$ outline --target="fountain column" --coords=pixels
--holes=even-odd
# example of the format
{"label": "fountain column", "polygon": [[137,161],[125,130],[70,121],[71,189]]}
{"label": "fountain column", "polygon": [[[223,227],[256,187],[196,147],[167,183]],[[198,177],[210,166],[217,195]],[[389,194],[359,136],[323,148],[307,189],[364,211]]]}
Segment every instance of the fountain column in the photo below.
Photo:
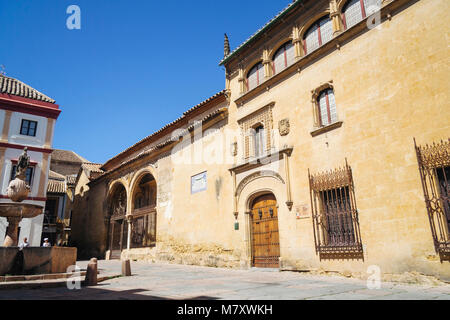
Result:
{"label": "fountain column", "polygon": [[21,217],[7,217],[8,225],[7,231],[3,246],[6,247],[14,247],[18,246],[18,226],[22,219]]}
{"label": "fountain column", "polygon": [[27,199],[30,191],[30,186],[25,182],[26,172],[30,162],[30,158],[27,154],[27,147],[25,147],[21,156],[19,157],[16,172],[15,179],[11,181],[8,187],[7,192],[8,198],[14,203],[0,203],[0,217],[6,217],[9,224],[3,246],[6,247],[14,247],[18,245],[18,228],[20,221],[24,218],[33,218],[43,213],[43,206],[23,203],[22,202]]}

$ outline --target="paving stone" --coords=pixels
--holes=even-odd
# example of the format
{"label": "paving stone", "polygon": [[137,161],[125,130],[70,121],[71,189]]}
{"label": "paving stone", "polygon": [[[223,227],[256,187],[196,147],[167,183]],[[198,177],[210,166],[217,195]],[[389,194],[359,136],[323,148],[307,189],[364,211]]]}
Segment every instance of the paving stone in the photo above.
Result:
{"label": "paving stone", "polygon": [[[0,290],[0,299],[31,299],[50,300],[63,299],[86,300],[136,300],[147,299],[156,300],[173,299],[177,300],[196,299],[249,300],[260,300],[267,301],[276,299],[297,300],[307,299],[322,300],[330,300],[347,299],[351,300],[390,299],[437,299],[450,300],[450,285],[436,287],[393,283],[382,283],[382,288],[378,290],[369,290],[364,280],[343,278],[334,276],[321,276],[292,272],[282,272],[271,270],[252,269],[248,270],[236,270],[191,266],[164,264],[155,264],[131,261],[131,268],[134,276],[106,280],[97,286],[78,290],[69,290],[65,287],[30,290],[25,289],[13,290]],[[121,261],[98,261],[98,267],[101,275],[121,273]],[[81,268],[87,266],[87,262],[78,262]]]}

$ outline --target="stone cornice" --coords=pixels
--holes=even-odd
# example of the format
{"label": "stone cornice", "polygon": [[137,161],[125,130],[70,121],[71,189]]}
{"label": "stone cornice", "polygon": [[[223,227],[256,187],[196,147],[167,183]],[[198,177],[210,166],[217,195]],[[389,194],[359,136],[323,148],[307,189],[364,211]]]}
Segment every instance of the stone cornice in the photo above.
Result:
{"label": "stone cornice", "polygon": [[284,155],[291,156],[294,147],[285,147],[279,151],[275,151],[268,155],[259,158],[251,159],[247,160],[243,163],[236,165],[228,170],[232,173],[239,173],[255,168],[269,164],[274,161],[278,161],[283,159]]}

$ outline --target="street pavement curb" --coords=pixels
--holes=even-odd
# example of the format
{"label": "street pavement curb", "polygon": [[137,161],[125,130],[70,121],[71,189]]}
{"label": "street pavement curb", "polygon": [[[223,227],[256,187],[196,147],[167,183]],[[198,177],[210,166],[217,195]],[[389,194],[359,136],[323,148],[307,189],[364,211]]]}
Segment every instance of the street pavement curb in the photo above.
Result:
{"label": "street pavement curb", "polygon": [[[52,280],[46,279],[48,280],[40,280],[18,281],[4,282],[0,282],[0,290],[6,290],[27,289],[31,289],[52,288],[63,287],[67,286],[67,280],[73,281],[77,279],[75,276],[74,278],[66,277],[64,278],[56,279]],[[106,281],[112,279],[117,278],[123,276],[119,274],[115,274],[111,275],[98,276],[97,281],[98,283]],[[81,277],[80,281],[84,281],[84,277]]]}

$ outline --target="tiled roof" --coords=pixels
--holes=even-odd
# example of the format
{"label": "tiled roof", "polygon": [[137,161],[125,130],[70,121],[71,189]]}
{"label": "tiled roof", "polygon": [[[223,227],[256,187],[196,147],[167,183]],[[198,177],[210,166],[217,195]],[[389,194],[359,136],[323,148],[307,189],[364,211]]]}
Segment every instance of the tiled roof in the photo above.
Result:
{"label": "tiled roof", "polygon": [[67,175],[66,178],[67,184],[74,185],[76,182],[77,175],[76,174],[74,175]]}
{"label": "tiled roof", "polygon": [[[108,174],[130,163],[154,152],[159,149],[163,148],[173,142],[178,141],[179,137],[171,137],[149,149],[145,150],[139,154],[110,170],[103,174]],[[204,122],[216,117],[224,113],[226,114],[228,112],[227,108],[222,108],[215,111],[205,116],[200,122]],[[181,137],[188,132],[194,130],[194,123],[179,133]]]}
{"label": "tiled roof", "polygon": [[66,185],[65,181],[62,181],[53,179],[49,179],[48,182],[47,193],[66,193]]}
{"label": "tiled roof", "polygon": [[84,158],[72,151],[66,150],[60,150],[56,149],[52,152],[51,156],[51,160],[78,163],[82,164],[80,163],[88,162],[88,160],[84,159]]}
{"label": "tiled roof", "polygon": [[225,89],[221,91],[212,96],[200,103],[183,113],[183,116],[186,116],[190,114],[194,111],[196,110],[200,107],[211,101],[220,96],[226,93],[226,91]]}
{"label": "tiled roof", "polygon": [[116,159],[130,150],[143,143],[149,141],[157,135],[161,133],[165,130],[173,126],[183,120],[189,115],[193,112],[206,104],[211,101],[217,98],[226,94],[226,90],[222,90],[211,97],[198,104],[187,111],[183,113],[183,115],[177,119],[170,123],[166,125],[157,131],[143,139],[133,145],[107,161],[102,167],[103,167],[115,159]]}
{"label": "tiled roof", "polygon": [[272,19],[268,22],[261,28],[255,33],[240,45],[222,60],[219,65],[222,65],[227,61],[239,51],[242,49],[253,40],[255,39],[266,30],[282,17],[293,9],[297,5],[303,2],[305,0],[296,0],[292,2],[289,5],[281,11]]}
{"label": "tiled roof", "polygon": [[103,170],[99,169],[101,168],[102,164],[87,163],[83,163],[82,165],[83,169],[89,170],[91,172],[99,173],[103,173]]}
{"label": "tiled roof", "polygon": [[104,173],[104,171],[100,169],[102,166],[102,164],[87,163],[83,163],[81,167],[84,171],[85,169],[86,174],[90,180],[98,178],[98,177]]}
{"label": "tiled roof", "polygon": [[65,180],[65,176],[62,175],[58,173],[51,170],[49,170],[49,179],[51,179],[63,181]]}
{"label": "tiled roof", "polygon": [[16,79],[8,77],[4,75],[0,74],[0,93],[13,95],[31,99],[41,101],[52,103],[54,104],[55,100],[43,94],[35,89],[24,83]]}

